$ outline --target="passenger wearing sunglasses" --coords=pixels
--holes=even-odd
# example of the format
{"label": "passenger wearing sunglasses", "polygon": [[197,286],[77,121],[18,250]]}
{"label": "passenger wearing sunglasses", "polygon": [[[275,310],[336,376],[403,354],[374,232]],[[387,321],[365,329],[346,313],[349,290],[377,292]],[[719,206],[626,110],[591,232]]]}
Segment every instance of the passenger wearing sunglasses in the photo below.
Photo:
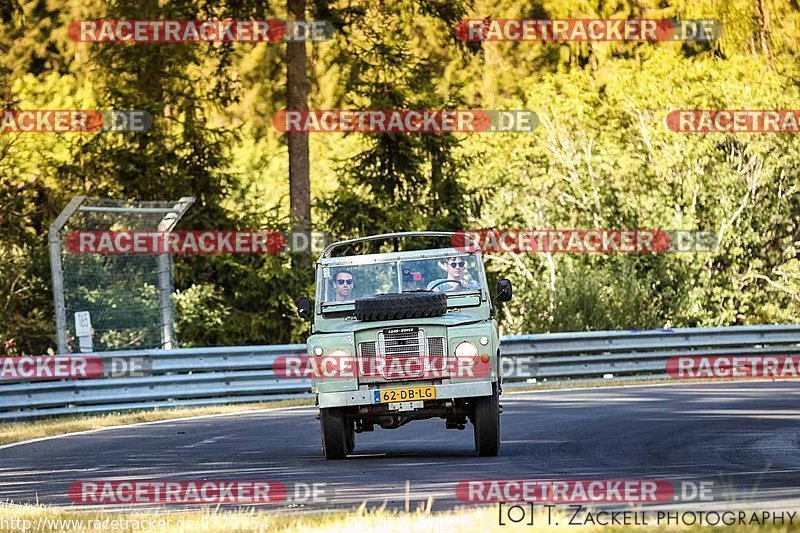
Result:
{"label": "passenger wearing sunglasses", "polygon": [[341,301],[350,300],[354,282],[352,272],[345,270],[341,270],[335,274],[333,281],[336,301]]}
{"label": "passenger wearing sunglasses", "polygon": [[447,280],[452,283],[446,283],[436,284],[444,280],[438,279],[433,281],[428,284],[428,289],[437,292],[452,292],[475,289],[479,289],[479,285],[474,283],[469,283],[463,278],[466,272],[467,265],[464,257],[450,257],[445,260],[444,267],[447,272]]}

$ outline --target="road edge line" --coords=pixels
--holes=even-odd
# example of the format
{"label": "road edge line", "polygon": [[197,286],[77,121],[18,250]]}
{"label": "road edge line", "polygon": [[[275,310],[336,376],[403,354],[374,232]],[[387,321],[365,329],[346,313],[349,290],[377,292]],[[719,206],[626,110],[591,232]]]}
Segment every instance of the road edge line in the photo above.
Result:
{"label": "road edge line", "polygon": [[2,450],[25,444],[30,444],[63,437],[89,434],[108,430],[141,426],[152,425],[162,423],[184,421],[196,419],[243,415],[273,411],[284,410],[306,409],[311,408],[316,409],[315,405],[308,405],[304,406],[269,407],[256,409],[250,409],[238,412],[230,413],[216,413],[196,415],[152,421],[138,422],[127,424],[121,424],[54,435],[5,444],[0,445],[0,450]]}

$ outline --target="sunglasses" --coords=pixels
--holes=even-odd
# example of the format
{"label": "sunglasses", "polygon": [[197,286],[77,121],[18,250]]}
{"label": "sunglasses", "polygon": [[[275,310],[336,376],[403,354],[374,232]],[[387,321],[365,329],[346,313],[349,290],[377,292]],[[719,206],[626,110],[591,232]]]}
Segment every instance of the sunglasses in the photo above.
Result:
{"label": "sunglasses", "polygon": [[337,279],[336,282],[339,285],[343,285],[347,284],[348,285],[352,285],[353,281],[352,277],[351,279]]}
{"label": "sunglasses", "polygon": [[457,262],[451,262],[449,263],[450,267],[454,268],[459,267],[463,268],[465,266],[466,262],[464,261],[461,261]]}

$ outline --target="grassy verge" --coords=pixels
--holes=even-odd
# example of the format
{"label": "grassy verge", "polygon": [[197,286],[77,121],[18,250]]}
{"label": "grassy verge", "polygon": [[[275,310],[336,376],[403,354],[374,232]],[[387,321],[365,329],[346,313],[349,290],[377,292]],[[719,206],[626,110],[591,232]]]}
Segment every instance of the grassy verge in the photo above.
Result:
{"label": "grassy verge", "polygon": [[234,413],[255,409],[313,405],[313,399],[305,398],[298,399],[201,407],[191,407],[135,411],[122,413],[112,413],[100,415],[75,415],[56,417],[32,421],[0,424],[0,444],[4,444],[57,435],[112,426],[204,415]]}
{"label": "grassy verge", "polygon": [[[531,516],[527,516],[518,523],[498,524],[498,509],[494,506],[460,509],[443,513],[429,514],[424,508],[408,513],[396,511],[356,509],[357,510],[294,514],[284,511],[202,509],[193,511],[115,511],[81,510],[33,505],[0,504],[0,530],[25,531],[68,531],[72,532],[105,531],[138,531],[191,532],[202,531],[269,532],[287,532],[391,531],[458,532],[470,533],[522,531],[602,531],[606,533],[614,531],[682,531],[686,530],[705,531],[707,527],[657,524],[655,518],[648,519],[647,525],[631,526],[573,525],[566,511],[554,510],[549,516],[540,507],[534,512],[533,525],[527,524]],[[796,530],[797,526],[783,525],[779,527],[770,524],[765,526],[725,526],[725,532],[764,531],[780,532]]]}
{"label": "grassy verge", "polygon": [[396,530],[415,531],[491,531],[490,519],[496,521],[496,513],[485,510],[474,510],[433,515],[421,511],[410,513],[364,510],[295,514],[284,512],[240,509],[232,510],[203,509],[194,511],[173,511],[165,510],[143,511],[102,511],[92,510],[82,511],[73,509],[33,505],[0,504],[0,530],[29,531],[154,531],[177,532],[214,531],[282,532],[309,531],[392,531]]}

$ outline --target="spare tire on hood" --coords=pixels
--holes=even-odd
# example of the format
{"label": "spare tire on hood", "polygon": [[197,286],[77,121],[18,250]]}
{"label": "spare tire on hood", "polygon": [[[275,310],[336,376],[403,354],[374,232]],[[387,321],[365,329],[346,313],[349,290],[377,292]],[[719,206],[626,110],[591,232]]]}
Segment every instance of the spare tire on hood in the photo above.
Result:
{"label": "spare tire on hood", "polygon": [[443,292],[417,291],[403,293],[381,294],[371,297],[355,300],[355,315],[358,320],[365,321],[373,321],[436,317],[444,315],[447,311],[447,297]]}

